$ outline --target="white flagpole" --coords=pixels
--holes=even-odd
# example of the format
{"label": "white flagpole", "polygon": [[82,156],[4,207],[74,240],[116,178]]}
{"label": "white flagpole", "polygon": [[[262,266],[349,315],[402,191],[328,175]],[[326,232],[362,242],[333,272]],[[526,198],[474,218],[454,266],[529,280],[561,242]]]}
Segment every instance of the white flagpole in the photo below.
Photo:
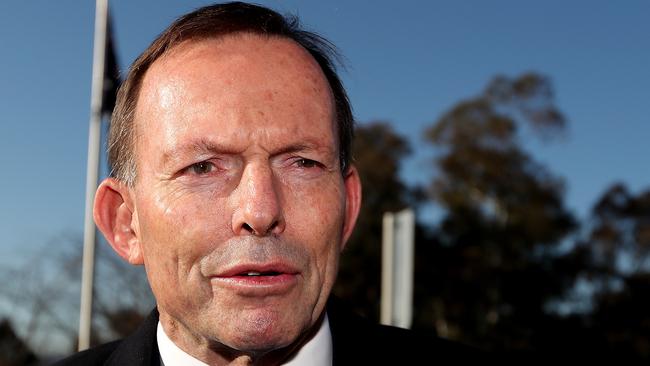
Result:
{"label": "white flagpole", "polygon": [[105,60],[108,0],[96,0],[95,30],[92,77],[91,106],[88,147],[86,187],[85,217],[84,222],[84,239],[82,273],[78,350],[84,350],[90,347],[94,270],[96,235],[96,229],[93,219],[93,203],[98,181],[101,132],[103,88]]}

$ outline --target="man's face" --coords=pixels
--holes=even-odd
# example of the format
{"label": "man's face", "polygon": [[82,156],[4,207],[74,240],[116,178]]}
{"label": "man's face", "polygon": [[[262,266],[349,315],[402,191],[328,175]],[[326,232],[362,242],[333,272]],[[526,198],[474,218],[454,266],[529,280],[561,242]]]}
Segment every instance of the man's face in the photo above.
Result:
{"label": "man's face", "polygon": [[242,350],[268,350],[289,345],[318,320],[335,279],[339,255],[356,219],[356,211],[350,208],[350,191],[358,190],[357,173],[343,176],[340,170],[335,112],[331,90],[319,67],[306,51],[289,40],[245,35],[237,35],[218,40],[207,40],[182,44],[154,63],[144,78],[136,112],[136,138],[137,180],[133,193],[133,219],[137,240],[166,332],[192,337],[198,343],[213,342]]}

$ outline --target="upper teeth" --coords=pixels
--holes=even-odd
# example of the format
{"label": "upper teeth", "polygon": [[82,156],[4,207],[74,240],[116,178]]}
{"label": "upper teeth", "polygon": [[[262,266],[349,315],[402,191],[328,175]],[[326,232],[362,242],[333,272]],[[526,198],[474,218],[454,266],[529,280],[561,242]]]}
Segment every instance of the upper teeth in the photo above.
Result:
{"label": "upper teeth", "polygon": [[248,272],[247,275],[250,276],[257,276],[261,275],[261,273],[257,272]]}

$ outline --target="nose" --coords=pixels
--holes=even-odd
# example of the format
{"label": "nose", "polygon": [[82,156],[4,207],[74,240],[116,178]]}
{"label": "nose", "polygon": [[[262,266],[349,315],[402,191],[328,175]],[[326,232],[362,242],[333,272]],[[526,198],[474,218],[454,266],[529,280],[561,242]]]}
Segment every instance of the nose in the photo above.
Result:
{"label": "nose", "polygon": [[277,235],[284,231],[285,223],[282,212],[280,193],[278,189],[276,180],[270,167],[260,164],[252,165],[247,166],[242,175],[239,185],[235,191],[235,209],[233,215],[233,230],[236,235],[251,235],[260,236]]}

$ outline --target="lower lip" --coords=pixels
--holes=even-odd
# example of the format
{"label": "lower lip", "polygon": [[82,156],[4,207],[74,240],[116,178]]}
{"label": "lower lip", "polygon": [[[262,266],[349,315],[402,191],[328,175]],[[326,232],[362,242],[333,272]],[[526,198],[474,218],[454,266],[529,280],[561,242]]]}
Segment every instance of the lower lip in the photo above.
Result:
{"label": "lower lip", "polygon": [[298,274],[283,273],[278,275],[270,276],[238,276],[216,277],[211,277],[211,282],[217,286],[229,289],[242,296],[265,296],[280,295],[289,291],[292,287],[296,285],[298,278]]}

